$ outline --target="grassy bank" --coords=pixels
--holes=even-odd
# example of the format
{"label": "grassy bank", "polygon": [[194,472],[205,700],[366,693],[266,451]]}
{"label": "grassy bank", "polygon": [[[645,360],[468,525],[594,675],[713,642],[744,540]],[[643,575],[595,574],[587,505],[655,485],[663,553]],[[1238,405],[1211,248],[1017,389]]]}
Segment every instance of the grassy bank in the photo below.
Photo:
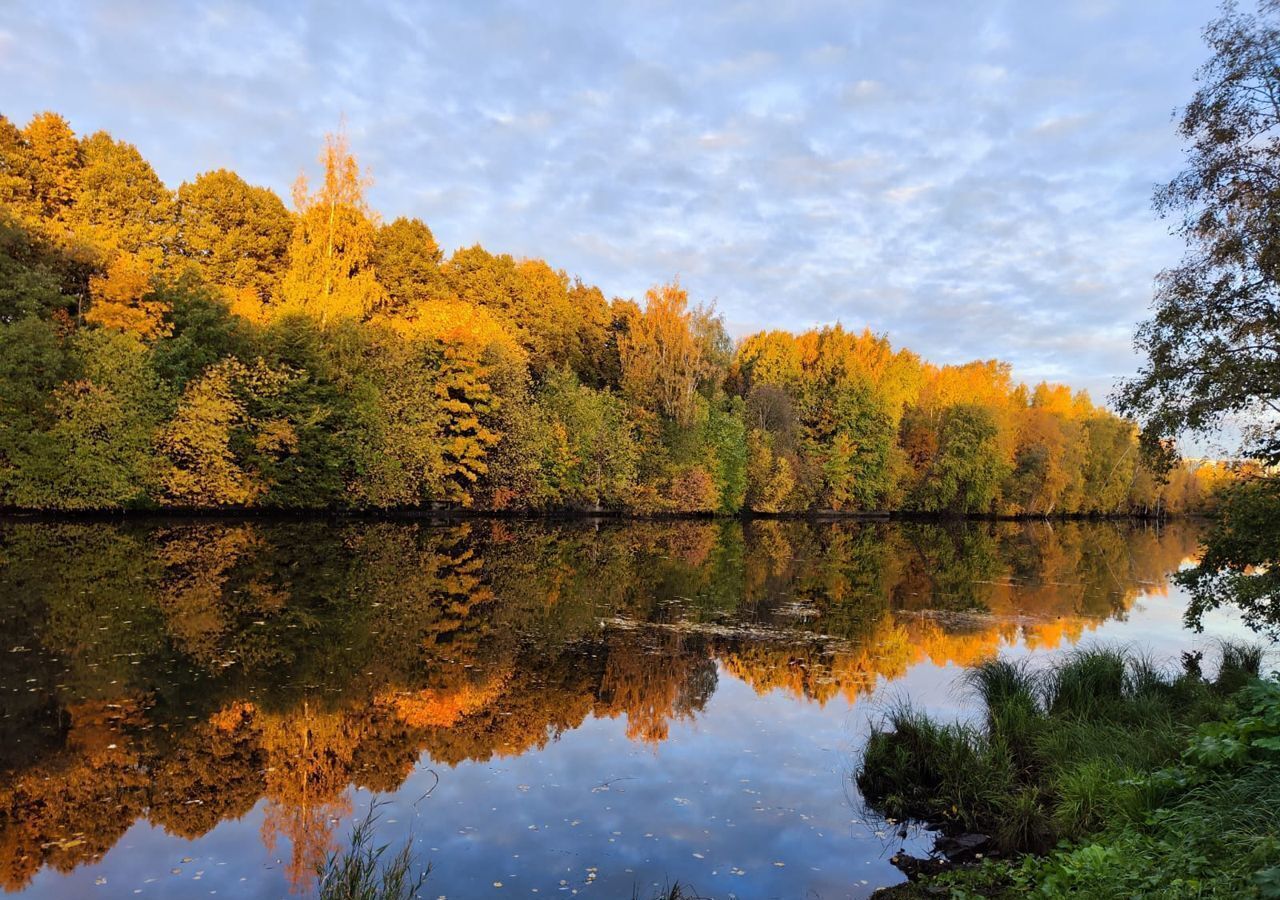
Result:
{"label": "grassy bank", "polygon": [[1262,655],[1257,648],[1223,644],[1213,679],[1202,675],[1200,655],[1186,656],[1180,671],[1168,671],[1139,656],[1109,649],[1081,650],[1048,670],[1032,671],[1021,663],[998,659],[972,669],[966,678],[985,708],[980,722],[941,724],[905,705],[890,711],[868,741],[856,782],[873,809],[891,819],[925,821],[953,834],[964,832],[989,836],[984,853],[972,854],[970,864],[921,878],[927,885],[895,891],[896,896],[990,896],[1201,897],[1280,896],[1280,683],[1259,678]]}

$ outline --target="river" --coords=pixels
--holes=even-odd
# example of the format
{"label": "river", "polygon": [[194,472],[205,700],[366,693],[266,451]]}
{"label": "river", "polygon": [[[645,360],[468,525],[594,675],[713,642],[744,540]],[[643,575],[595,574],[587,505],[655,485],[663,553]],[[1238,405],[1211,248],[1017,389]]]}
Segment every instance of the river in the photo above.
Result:
{"label": "river", "polygon": [[412,842],[415,859],[432,867],[424,896],[640,895],[677,880],[713,897],[855,898],[902,879],[888,859],[900,846],[922,851],[929,835],[898,832],[866,813],[849,778],[869,723],[896,697],[952,717],[970,709],[955,680],[960,667],[998,653],[1047,657],[1087,642],[1126,642],[1175,663],[1180,652],[1241,628],[1229,613],[1214,613],[1203,636],[1182,628],[1184,598],[1167,577],[1196,552],[1196,526],[1101,523],[678,522],[370,521],[293,522],[131,519],[119,522],[8,521],[0,525],[0,873],[4,888],[32,897],[275,897],[313,892],[316,864],[343,843],[374,801],[378,842]]}

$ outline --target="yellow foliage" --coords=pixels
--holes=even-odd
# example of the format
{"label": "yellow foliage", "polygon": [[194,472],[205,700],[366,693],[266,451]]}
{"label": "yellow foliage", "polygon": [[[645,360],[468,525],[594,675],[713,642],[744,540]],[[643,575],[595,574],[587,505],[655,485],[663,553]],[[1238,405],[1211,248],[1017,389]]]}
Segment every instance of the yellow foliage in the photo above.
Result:
{"label": "yellow foliage", "polygon": [[256,324],[265,324],[272,316],[272,307],[262,299],[258,290],[252,286],[246,286],[233,290],[229,289],[225,291],[230,310],[235,314]]}
{"label": "yellow foliage", "polygon": [[323,185],[311,195],[304,175],[299,177],[293,192],[298,215],[289,253],[289,265],[282,284],[282,301],[275,312],[304,312],[315,316],[322,324],[341,317],[368,318],[382,303],[383,291],[374,274],[373,259],[375,254],[376,222],[363,196],[369,181],[362,175],[355,157],[350,153],[344,134],[329,135],[320,157],[325,170]]}
{"label": "yellow foliage", "polygon": [[404,337],[411,340],[437,340],[445,344],[465,344],[483,351],[494,351],[500,356],[522,363],[527,360],[527,353],[506,323],[487,308],[457,300],[430,300],[413,306],[406,316],[380,320]]}
{"label": "yellow foliage", "polygon": [[711,374],[712,370],[701,335],[714,321],[710,310],[700,308],[689,309],[687,293],[677,281],[650,289],[646,294],[646,303],[642,314],[630,320],[627,332],[619,340],[624,390],[634,403],[685,424],[691,423],[697,407],[697,389],[704,378]]}
{"label": "yellow foliage", "polygon": [[112,329],[134,334],[144,339],[159,337],[168,333],[169,327],[163,320],[170,307],[164,302],[144,299],[151,293],[151,266],[133,254],[120,253],[113,259],[104,275],[95,275],[90,278],[90,291],[92,304],[85,317],[88,322]]}

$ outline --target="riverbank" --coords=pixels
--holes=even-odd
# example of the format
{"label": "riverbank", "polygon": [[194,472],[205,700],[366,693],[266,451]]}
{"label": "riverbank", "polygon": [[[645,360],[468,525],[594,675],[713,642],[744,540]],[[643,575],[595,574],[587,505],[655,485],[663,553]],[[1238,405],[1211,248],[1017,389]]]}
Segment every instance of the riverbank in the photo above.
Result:
{"label": "riverbank", "polygon": [[153,506],[149,507],[58,510],[0,507],[0,520],[43,521],[81,520],[88,521],[107,521],[161,519],[299,521],[338,519],[379,521],[496,519],[563,522],[584,521],[818,521],[975,522],[1164,522],[1178,520],[1204,520],[1206,516],[1198,513],[1156,514],[1145,512],[1026,514],[998,514],[908,511],[904,510],[816,510],[770,513],[747,511],[728,513],[685,511],[643,512],[621,509],[506,509],[447,506],[388,508],[307,507],[294,508]]}
{"label": "riverbank", "polygon": [[1260,677],[1264,657],[1260,648],[1222,644],[1212,679],[1202,673],[1210,664],[1201,654],[1185,654],[1180,672],[1165,671],[1141,656],[1109,649],[1080,651],[1051,668],[1034,672],[1018,663],[998,659],[970,669],[965,679],[982,701],[983,714],[977,723],[940,723],[906,705],[892,709],[870,737],[855,780],[872,810],[888,820],[924,822],[942,831],[933,859],[917,859],[901,854],[894,861],[912,881],[877,893],[877,897],[1013,897],[1022,895],[1112,897],[1280,897],[1280,683]]}

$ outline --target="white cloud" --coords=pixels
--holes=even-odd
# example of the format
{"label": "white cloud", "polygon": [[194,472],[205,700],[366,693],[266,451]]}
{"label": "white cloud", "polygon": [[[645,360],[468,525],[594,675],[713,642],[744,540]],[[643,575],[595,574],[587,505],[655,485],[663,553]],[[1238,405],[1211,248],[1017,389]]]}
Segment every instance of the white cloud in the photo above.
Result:
{"label": "white cloud", "polygon": [[1056,374],[1104,395],[1110,378],[1135,365],[1126,335],[1145,312],[1154,274],[1180,251],[1149,211],[1150,186],[1173,174],[1181,159],[1168,111],[1190,97],[1192,72],[1204,55],[1198,31],[1215,13],[1213,0],[1051,4],[815,0],[795,5],[636,3],[402,3],[380,8],[322,0],[305,7],[251,0],[206,4],[198,15],[183,5],[107,0],[89,12],[70,0],[12,0],[0,5],[0,111],[19,121],[45,107],[60,110],[84,133],[103,127],[137,144],[172,185],[214,166],[228,166],[285,194],[299,167],[312,164],[323,134],[345,116],[356,149],[377,175],[372,200],[388,216],[421,215],[447,248],[481,242],[494,249],[544,257],[618,295],[633,296],[678,272],[698,299],[716,298],[734,328],[799,327],[828,320],[869,326],[939,362],[1002,356],[1027,378]]}

